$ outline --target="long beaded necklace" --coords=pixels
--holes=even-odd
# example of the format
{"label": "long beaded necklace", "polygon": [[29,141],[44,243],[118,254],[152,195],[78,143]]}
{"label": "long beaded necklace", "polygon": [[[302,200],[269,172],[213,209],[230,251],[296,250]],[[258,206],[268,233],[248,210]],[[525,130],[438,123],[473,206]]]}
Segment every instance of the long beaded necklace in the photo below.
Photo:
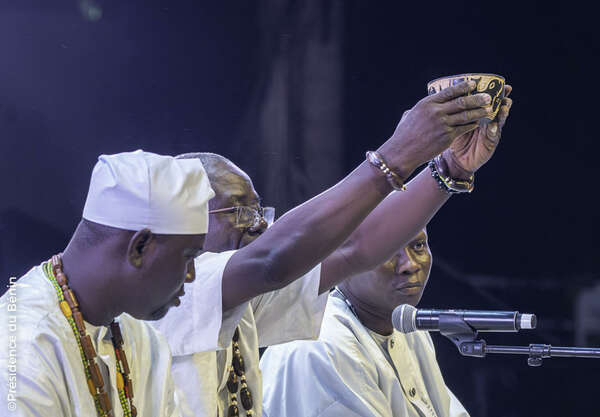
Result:
{"label": "long beaded necklace", "polygon": [[[228,410],[228,417],[239,417],[239,411],[237,399],[237,393],[239,385],[241,382],[240,396],[241,402],[247,417],[253,416],[253,401],[252,396],[246,381],[244,360],[239,349],[239,340],[240,336],[239,327],[237,327],[234,334],[232,342],[232,349],[233,353],[227,385],[230,396],[230,406]],[[240,378],[238,382],[238,377]]]}
{"label": "long beaded necklace", "polygon": [[[59,255],[54,255],[50,261],[43,264],[43,270],[53,285],[57,294],[60,308],[70,325],[77,341],[86,376],[89,391],[93,398],[98,415],[102,417],[113,417],[112,407],[106,391],[104,381],[96,361],[97,356],[90,337],[87,333],[83,317],[79,309],[79,305],[73,291],[69,288],[67,278],[62,269],[62,262]],[[125,417],[136,417],[137,411],[133,403],[133,392],[132,383],[129,377],[129,368],[126,356],[122,347],[123,341],[119,324],[113,320],[110,325],[112,342],[115,351],[117,372],[116,379],[119,398]]]}

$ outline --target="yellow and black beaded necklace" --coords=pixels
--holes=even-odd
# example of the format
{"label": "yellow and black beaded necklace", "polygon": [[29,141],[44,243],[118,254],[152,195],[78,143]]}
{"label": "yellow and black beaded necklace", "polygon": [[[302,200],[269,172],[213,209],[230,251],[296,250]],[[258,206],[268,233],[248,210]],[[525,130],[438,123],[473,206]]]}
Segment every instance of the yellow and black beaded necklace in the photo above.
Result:
{"label": "yellow and black beaded necklace", "polygon": [[[51,260],[43,264],[44,272],[55,288],[60,308],[70,325],[78,345],[90,393],[94,401],[98,415],[102,417],[113,417],[112,407],[105,389],[105,385],[96,360],[97,356],[90,337],[86,332],[85,323],[75,295],[68,285],[67,278],[62,269],[62,262],[59,255],[54,255]],[[116,358],[116,379],[119,398],[125,417],[136,417],[137,411],[133,403],[133,389],[131,380],[129,376],[129,368],[126,356],[122,347],[123,341],[119,324],[113,320],[110,325],[111,329],[111,336]]]}

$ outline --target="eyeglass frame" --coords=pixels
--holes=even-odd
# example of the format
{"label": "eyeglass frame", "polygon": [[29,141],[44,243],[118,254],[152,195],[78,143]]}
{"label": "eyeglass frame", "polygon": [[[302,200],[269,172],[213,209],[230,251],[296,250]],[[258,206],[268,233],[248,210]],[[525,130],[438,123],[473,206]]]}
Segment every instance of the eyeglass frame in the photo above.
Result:
{"label": "eyeglass frame", "polygon": [[[234,206],[223,208],[211,210],[208,211],[208,214],[222,214],[230,212],[236,212],[236,222],[235,227],[244,228],[255,229],[259,226],[261,221],[264,220],[267,224],[267,228],[274,222],[275,214],[275,208],[269,206],[265,207],[259,206],[258,209],[254,207],[241,205],[239,206]],[[246,223],[240,224],[240,213],[242,209],[246,209],[252,213],[254,217],[253,223],[249,225]],[[272,211],[272,215],[269,220],[265,216],[265,211]]]}

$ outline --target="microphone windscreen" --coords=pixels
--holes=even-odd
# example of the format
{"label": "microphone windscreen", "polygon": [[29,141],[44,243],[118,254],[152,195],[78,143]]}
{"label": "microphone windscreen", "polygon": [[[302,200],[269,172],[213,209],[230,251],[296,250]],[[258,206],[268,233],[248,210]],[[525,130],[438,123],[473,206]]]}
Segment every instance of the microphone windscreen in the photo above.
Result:
{"label": "microphone windscreen", "polygon": [[415,331],[416,329],[414,318],[417,309],[415,307],[408,304],[402,304],[395,308],[392,314],[392,323],[394,328],[399,331],[403,333],[409,333]]}

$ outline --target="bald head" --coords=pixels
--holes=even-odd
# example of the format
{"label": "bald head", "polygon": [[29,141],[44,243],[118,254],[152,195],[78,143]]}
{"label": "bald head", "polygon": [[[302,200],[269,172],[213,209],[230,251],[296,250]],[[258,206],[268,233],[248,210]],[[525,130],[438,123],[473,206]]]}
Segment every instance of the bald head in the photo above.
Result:
{"label": "bald head", "polygon": [[[215,197],[209,202],[209,210],[221,210],[225,208],[244,206],[251,207],[260,207],[260,199],[252,184],[250,177],[241,169],[230,160],[218,154],[203,152],[188,153],[177,156],[177,159],[187,159],[196,158],[201,161],[208,176],[211,186],[215,193]],[[263,229],[257,232],[244,228],[236,227],[235,213],[221,213],[210,215],[209,228],[205,244],[206,251],[219,252],[239,248],[248,244],[259,236]]]}
{"label": "bald head", "polygon": [[199,159],[202,163],[208,175],[211,184],[216,184],[224,181],[226,182],[231,179],[231,174],[234,174],[243,178],[249,181],[250,179],[246,173],[226,157],[214,153],[204,152],[197,152],[195,153],[187,153],[176,156],[176,159]]}

